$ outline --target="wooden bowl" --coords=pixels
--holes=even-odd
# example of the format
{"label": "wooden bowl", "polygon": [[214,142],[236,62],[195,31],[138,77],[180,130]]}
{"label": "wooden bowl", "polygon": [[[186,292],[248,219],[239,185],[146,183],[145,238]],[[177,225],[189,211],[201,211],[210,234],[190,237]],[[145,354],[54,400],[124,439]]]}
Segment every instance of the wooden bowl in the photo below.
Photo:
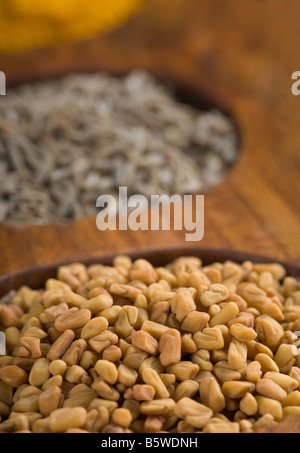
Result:
{"label": "wooden bowl", "polygon": [[[152,0],[147,2],[142,10],[124,26],[115,32],[81,43],[65,45],[15,56],[7,55],[0,56],[0,69],[6,73],[8,85],[62,75],[75,71],[88,72],[104,70],[114,74],[123,74],[137,67],[150,71],[159,78],[173,81],[177,85],[187,88],[191,96],[205,105],[217,105],[232,115],[237,122],[241,139],[241,152],[239,160],[224,181],[205,194],[205,226],[204,239],[199,243],[185,243],[185,232],[176,231],[98,232],[94,218],[61,225],[31,226],[22,228],[0,227],[0,271],[2,292],[26,282],[38,285],[61,262],[98,260],[111,258],[112,254],[134,252],[142,256],[167,258],[174,255],[157,251],[167,247],[172,250],[213,258],[232,257],[242,254],[271,256],[274,261],[284,261],[297,275],[300,264],[300,190],[299,180],[300,168],[299,99],[291,93],[291,75],[297,68],[300,39],[298,19],[300,12],[300,3],[292,0],[287,5],[283,2],[263,2],[259,0],[243,0],[243,7],[236,0],[203,0],[199,3],[192,0]],[[283,424],[285,430],[297,431],[299,425],[288,421]]]}
{"label": "wooden bowl", "polygon": [[[147,260],[157,267],[164,266],[170,263],[177,258],[183,256],[192,256],[199,257],[202,261],[204,265],[211,264],[215,262],[223,262],[230,260],[239,263],[249,260],[258,263],[267,263],[274,262],[273,258],[269,257],[238,252],[231,250],[226,250],[210,248],[194,247],[194,248],[183,246],[182,247],[160,248],[152,250],[150,249],[142,251],[138,249],[132,250],[127,253],[133,260],[142,258]],[[50,264],[38,265],[33,266],[17,271],[5,274],[0,277],[0,297],[6,295],[9,291],[19,289],[21,286],[26,285],[33,289],[41,289],[48,278],[56,278],[58,266],[70,264],[75,260],[67,260],[57,261]],[[118,251],[107,253],[97,256],[86,256],[76,261],[86,265],[97,264],[112,265],[113,258],[118,255]],[[286,269],[288,275],[296,278],[300,278],[300,266],[293,265],[287,262],[280,262]]]}
{"label": "wooden bowl", "polygon": [[[128,253],[132,259],[144,258],[148,260],[155,266],[164,266],[180,256],[196,256],[200,258],[204,264],[210,264],[214,262],[223,262],[227,260],[231,260],[240,263],[246,260],[250,260],[254,262],[268,263],[272,262],[272,258],[231,251],[216,249],[208,249],[196,247],[193,249],[185,247],[179,247],[175,248],[170,248],[144,251],[134,250]],[[16,289],[25,284],[32,288],[39,289],[44,287],[45,281],[49,278],[55,278],[58,265],[71,263],[70,259],[48,265],[43,265],[35,266],[0,277],[0,296],[11,290]],[[263,433],[280,433],[289,432],[300,433],[300,416],[294,416],[266,429],[260,429],[256,432]],[[96,257],[86,257],[81,261],[87,265],[98,263],[106,265],[111,265],[116,253],[112,253]],[[286,269],[289,276],[300,277],[300,267],[291,265],[288,263],[280,262]]]}

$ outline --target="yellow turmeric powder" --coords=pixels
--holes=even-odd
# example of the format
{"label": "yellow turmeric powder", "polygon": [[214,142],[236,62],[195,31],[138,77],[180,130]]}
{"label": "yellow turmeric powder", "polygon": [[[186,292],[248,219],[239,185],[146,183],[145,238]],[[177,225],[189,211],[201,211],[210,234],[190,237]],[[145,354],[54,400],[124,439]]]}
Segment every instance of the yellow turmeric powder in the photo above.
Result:
{"label": "yellow turmeric powder", "polygon": [[119,25],[124,21],[140,7],[144,0],[53,0],[49,1],[33,0],[0,0],[0,52],[16,52],[33,48],[46,46],[68,41],[79,40],[98,33],[107,31]]}

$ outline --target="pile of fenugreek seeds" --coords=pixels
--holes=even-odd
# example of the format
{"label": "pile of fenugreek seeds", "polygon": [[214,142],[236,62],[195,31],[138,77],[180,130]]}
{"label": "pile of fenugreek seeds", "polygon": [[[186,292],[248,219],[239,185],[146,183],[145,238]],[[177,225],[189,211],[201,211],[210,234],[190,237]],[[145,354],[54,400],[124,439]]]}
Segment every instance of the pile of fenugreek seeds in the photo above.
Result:
{"label": "pile of fenugreek seeds", "polygon": [[58,268],[57,279],[48,279],[43,290],[33,290],[27,287],[20,288],[6,304],[1,306],[0,316],[1,326],[6,335],[7,355],[0,357],[0,432],[57,432],[146,433],[249,432],[271,425],[300,412],[300,352],[296,344],[300,327],[300,283],[287,275],[281,264],[257,264],[247,261],[240,265],[230,261],[203,266],[200,259],[195,257],[180,257],[166,267],[155,268],[145,259],[133,261],[127,256],[117,256],[111,266],[74,264]]}

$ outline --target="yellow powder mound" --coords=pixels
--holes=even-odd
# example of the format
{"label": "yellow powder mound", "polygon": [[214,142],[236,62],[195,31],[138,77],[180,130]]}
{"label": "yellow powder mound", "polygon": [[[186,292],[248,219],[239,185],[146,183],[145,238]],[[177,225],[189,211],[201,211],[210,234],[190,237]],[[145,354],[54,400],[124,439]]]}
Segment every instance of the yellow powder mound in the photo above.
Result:
{"label": "yellow powder mound", "polygon": [[46,46],[68,41],[79,40],[98,33],[107,31],[121,24],[142,5],[144,0],[53,0],[49,2],[37,0],[0,0],[0,52],[17,52],[34,48]]}

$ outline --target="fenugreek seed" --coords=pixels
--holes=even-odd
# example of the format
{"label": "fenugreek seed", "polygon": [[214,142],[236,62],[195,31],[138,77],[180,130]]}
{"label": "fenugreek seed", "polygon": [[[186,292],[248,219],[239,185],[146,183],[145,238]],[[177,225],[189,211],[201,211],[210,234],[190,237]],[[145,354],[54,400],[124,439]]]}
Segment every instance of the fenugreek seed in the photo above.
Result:
{"label": "fenugreek seed", "polygon": [[157,340],[148,333],[145,331],[140,331],[142,330],[134,332],[131,338],[132,345],[140,349],[149,353],[150,354],[155,355],[158,349],[158,344]]}
{"label": "fenugreek seed", "polygon": [[79,383],[82,381],[82,377],[85,375],[87,375],[87,372],[81,367],[77,365],[72,365],[67,371],[65,377],[66,381],[72,383]]}
{"label": "fenugreek seed", "polygon": [[98,374],[107,382],[112,385],[115,384],[118,378],[118,372],[117,368],[115,364],[106,360],[98,360],[95,365],[94,367]]}
{"label": "fenugreek seed", "polygon": [[166,325],[168,328],[172,328],[178,330],[180,330],[180,326],[181,324],[176,318],[176,317],[175,313],[170,313],[167,318]]}
{"label": "fenugreek seed", "polygon": [[145,368],[149,368],[153,369],[157,371],[157,373],[162,373],[165,371],[165,367],[163,366],[158,358],[153,356],[151,356],[142,361],[138,369],[140,376],[141,376],[143,371]]}
{"label": "fenugreek seed", "polygon": [[157,399],[152,401],[142,402],[140,406],[140,408],[141,414],[148,415],[164,415],[169,414],[173,412],[176,404],[174,400],[170,398],[165,398],[167,399]]}
{"label": "fenugreek seed", "polygon": [[99,353],[109,346],[112,345],[116,344],[118,341],[118,336],[115,334],[107,330],[106,330],[93,337],[89,339],[89,343],[93,350]]}
{"label": "fenugreek seed", "polygon": [[123,364],[120,364],[118,368],[118,382],[124,383],[127,387],[132,387],[135,383],[138,377],[138,373],[134,370]]}
{"label": "fenugreek seed", "polygon": [[246,366],[247,354],[247,347],[245,344],[233,339],[230,344],[229,346],[228,353],[228,363],[229,365],[232,369],[241,370]]}
{"label": "fenugreek seed", "polygon": [[51,431],[49,425],[49,417],[45,417],[47,418],[39,419],[35,420],[32,425],[31,430],[32,428],[32,433],[51,433]]}
{"label": "fenugreek seed", "polygon": [[220,284],[213,284],[209,286],[209,288],[204,292],[203,292],[200,298],[202,304],[206,307],[219,303],[225,300],[229,297],[229,292],[227,288],[224,285]]}
{"label": "fenugreek seed", "polygon": [[54,376],[58,375],[63,376],[64,376],[67,369],[67,364],[63,360],[57,359],[59,360],[53,360],[49,365],[49,372]]}
{"label": "fenugreek seed", "polygon": [[52,412],[58,408],[62,400],[62,396],[61,389],[58,387],[53,386],[48,389],[39,395],[39,412],[45,417],[49,416]]}
{"label": "fenugreek seed", "polygon": [[227,302],[221,309],[210,321],[209,323],[210,327],[214,327],[217,325],[225,324],[232,319],[239,313],[239,309],[237,305],[233,302]]}
{"label": "fenugreek seed", "polygon": [[164,416],[147,416],[144,425],[144,432],[147,433],[154,433],[159,432],[162,428],[164,424],[165,418]]}
{"label": "fenugreek seed", "polygon": [[182,361],[174,365],[167,367],[167,373],[175,375],[177,380],[180,381],[184,381],[189,379],[193,379],[198,372],[200,367],[196,364],[192,362],[188,361]]}
{"label": "fenugreek seed", "polygon": [[[45,324],[52,322],[54,322],[56,318],[62,314],[67,313],[69,309],[68,305],[65,303],[61,303],[57,305],[50,306],[39,315],[39,318],[42,323]],[[61,299],[60,297],[59,302]]]}
{"label": "fenugreek seed", "polygon": [[227,325],[228,325],[229,329],[233,324],[241,324],[245,326],[245,327],[252,328],[254,327],[254,323],[255,319],[253,314],[248,312],[239,312],[239,313],[236,317],[229,321]]}
{"label": "fenugreek seed", "polygon": [[8,417],[10,413],[11,409],[11,407],[7,404],[1,401],[0,402],[0,416]]}
{"label": "fenugreek seed", "polygon": [[264,315],[266,315],[273,319],[277,321],[283,321],[284,317],[281,308],[267,296],[266,292],[253,283],[245,282],[239,284],[237,290],[238,295],[242,296],[246,301],[248,303],[248,307],[254,308]]}
{"label": "fenugreek seed", "polygon": [[289,376],[278,372],[274,372],[270,371],[272,372],[266,372],[264,376],[264,378],[266,378],[270,379],[281,387],[288,393],[298,388],[298,383],[296,380]]}
{"label": "fenugreek seed", "polygon": [[138,289],[130,285],[123,284],[119,283],[114,283],[110,285],[109,290],[110,293],[116,295],[121,296],[125,298],[131,299],[137,297],[140,293],[141,295],[141,290]]}
{"label": "fenugreek seed", "polygon": [[241,379],[241,372],[231,367],[230,366],[227,361],[221,360],[223,361],[220,361],[215,364],[213,369],[214,373],[217,377],[222,383],[229,381],[237,381]]}
{"label": "fenugreek seed", "polygon": [[18,345],[18,342],[21,334],[20,333],[17,327],[9,327],[5,329],[5,333],[6,345],[9,346],[14,347]]}
{"label": "fenugreek seed", "polygon": [[196,311],[191,311],[193,312],[188,313],[186,317],[184,319],[182,323],[181,328],[189,332],[195,333],[200,331],[206,326],[209,321],[210,317],[208,313]]}
{"label": "fenugreek seed", "polygon": [[263,353],[260,353],[255,356],[255,361],[259,362],[264,373],[269,372],[267,371],[279,372],[279,369],[276,363],[267,355]]}
{"label": "fenugreek seed", "polygon": [[191,312],[196,310],[196,305],[193,298],[192,294],[188,291],[181,291],[176,294],[174,302],[174,308],[171,310],[175,313],[177,321],[183,321],[186,316]]}
{"label": "fenugreek seed", "polygon": [[255,361],[248,363],[246,370],[246,377],[247,381],[255,383],[255,384],[260,380],[262,375],[261,366],[260,362],[256,361]]}
{"label": "fenugreek seed", "polygon": [[30,384],[37,387],[42,386],[47,379],[48,379],[50,375],[49,366],[50,363],[48,359],[44,358],[40,358],[35,361],[29,375],[29,379],[28,379]]}
{"label": "fenugreek seed", "polygon": [[253,340],[257,337],[257,334],[253,328],[247,327],[245,325],[238,323],[236,323],[231,325],[229,331],[230,333],[234,338],[240,342],[247,342]]}
{"label": "fenugreek seed", "polygon": [[116,362],[121,359],[122,355],[122,352],[120,348],[114,345],[111,345],[103,350],[102,356],[104,360],[107,360],[111,362]]}
{"label": "fenugreek seed", "polygon": [[132,332],[134,324],[135,325],[138,318],[138,310],[136,307],[132,306],[126,306],[124,305],[121,310],[118,317],[117,321],[116,321],[114,326],[114,330],[119,336],[124,337],[128,337]]}
{"label": "fenugreek seed", "polygon": [[189,398],[185,397],[176,403],[176,406],[174,407],[174,411],[177,416],[196,428],[200,429],[204,427],[208,422],[211,418],[213,414],[212,410],[204,405],[197,402]]}
{"label": "fenugreek seed", "polygon": [[192,398],[199,390],[199,383],[193,380],[185,380],[187,381],[180,382],[177,386],[172,396],[172,397],[176,402],[183,398],[183,397],[187,397]]}
{"label": "fenugreek seed", "polygon": [[101,429],[109,423],[109,414],[108,410],[104,407],[100,407],[97,409],[93,409],[89,411],[88,412],[86,420],[84,427],[87,431],[91,433],[95,433],[101,431]]}
{"label": "fenugreek seed", "polygon": [[49,388],[54,387],[61,387],[63,383],[63,379],[62,376],[58,375],[56,376],[54,376],[46,380],[42,386],[42,390],[45,391]]}
{"label": "fenugreek seed", "polygon": [[98,355],[96,352],[88,350],[84,350],[82,354],[79,362],[80,366],[84,369],[87,370],[94,367],[94,366],[98,359]]}
{"label": "fenugreek seed", "polygon": [[266,378],[262,379],[256,383],[256,391],[260,394],[267,397],[280,401],[284,400],[284,399],[287,395],[286,391],[280,387],[280,386],[270,379]]}
{"label": "fenugreek seed", "polygon": [[169,393],[166,387],[160,377],[156,371],[150,368],[145,368],[142,372],[142,378],[145,383],[152,386],[155,390],[155,393],[158,398],[165,399],[169,397]]}
{"label": "fenugreek seed", "polygon": [[286,272],[285,268],[281,265],[277,263],[266,263],[268,264],[260,263],[255,263],[253,266],[253,270],[258,273],[260,274],[264,272],[269,272],[273,275],[276,280],[280,280],[284,278],[286,274]]}
{"label": "fenugreek seed", "polygon": [[124,355],[123,362],[123,364],[135,370],[138,369],[142,362],[148,357],[148,353],[145,352],[140,349],[133,346],[130,346],[126,351]]}
{"label": "fenugreek seed", "polygon": [[278,367],[280,372],[285,374],[289,373],[289,372],[295,363],[296,361],[296,357],[298,354],[296,346],[295,346],[291,344],[281,344],[278,348],[275,355],[274,356],[274,360],[276,363]]}
{"label": "fenugreek seed", "polygon": [[256,414],[258,409],[258,405],[256,400],[254,396],[250,393],[246,393],[243,397],[240,402],[240,407],[241,411],[242,411],[249,416],[252,416]]}
{"label": "fenugreek seed", "polygon": [[298,390],[300,387],[300,370],[299,368],[294,366],[295,367],[292,367],[289,373],[289,376],[294,379],[298,382]]}
{"label": "fenugreek seed", "polygon": [[22,390],[19,396],[19,399],[21,399],[29,397],[33,395],[39,395],[43,392],[41,390],[34,386],[28,385],[27,387]]}
{"label": "fenugreek seed", "polygon": [[70,346],[74,338],[74,334],[73,330],[68,329],[64,331],[52,345],[50,349],[47,354],[47,358],[52,361],[57,360],[55,359],[60,359]]}
{"label": "fenugreek seed", "polygon": [[80,361],[83,353],[87,348],[87,344],[85,340],[80,339],[76,340],[75,340],[67,350],[62,357],[62,361],[63,360],[70,366],[78,364]]}
{"label": "fenugreek seed", "polygon": [[264,314],[256,318],[255,325],[255,329],[257,333],[259,340],[271,348],[277,346],[281,339],[284,333],[282,326],[274,319],[268,315]]}
{"label": "fenugreek seed", "polygon": [[85,325],[90,321],[91,317],[91,311],[87,309],[82,309],[72,308],[67,312],[62,314],[57,317],[54,322],[54,326],[58,331],[62,332],[69,329],[73,330],[79,328],[83,327]]}
{"label": "fenugreek seed", "polygon": [[177,423],[177,432],[184,433],[194,433],[196,432],[196,428],[191,425],[190,424],[183,420],[182,420]]}
{"label": "fenugreek seed", "polygon": [[138,401],[151,401],[154,399],[155,395],[155,390],[153,386],[145,384],[137,384],[133,386],[133,398]]}
{"label": "fenugreek seed", "polygon": [[259,353],[262,353],[267,355],[271,358],[273,358],[273,353],[270,348],[263,344],[255,340],[252,340],[246,343],[248,352],[248,359],[251,360],[255,360],[255,356]]}
{"label": "fenugreek seed", "polygon": [[0,423],[0,432],[3,433],[18,433],[22,432],[29,431],[29,422],[26,416],[22,414],[22,415],[18,414],[18,415],[14,417],[4,421],[5,422]]}
{"label": "fenugreek seed", "polygon": [[91,299],[87,300],[86,300],[82,303],[81,308],[90,310],[92,314],[97,314],[113,305],[113,297],[108,294],[101,294]]}
{"label": "fenugreek seed", "polygon": [[8,365],[1,368],[0,369],[0,380],[7,385],[12,387],[17,388],[24,384],[28,381],[28,375],[25,370],[15,365]]}
{"label": "fenugreek seed", "polygon": [[13,401],[13,387],[5,383],[0,380],[0,401],[8,405],[11,405]]}
{"label": "fenugreek seed", "polygon": [[282,419],[286,419],[288,418],[297,416],[297,418],[300,414],[300,407],[296,406],[287,406],[283,408]]}
{"label": "fenugreek seed", "polygon": [[96,391],[86,385],[82,383],[72,387],[69,391],[67,396],[63,404],[63,407],[70,408],[78,407],[82,407],[87,408],[90,404],[97,396]]}
{"label": "fenugreek seed", "polygon": [[[35,337],[40,339],[41,340],[47,337],[47,333],[38,327],[28,327],[24,332],[24,337]],[[40,321],[36,318],[32,318],[35,319],[39,322]]]}
{"label": "fenugreek seed", "polygon": [[128,429],[132,421],[132,417],[130,412],[128,409],[124,408],[119,408],[115,409],[112,415],[112,421],[117,425],[121,426]]}
{"label": "fenugreek seed", "polygon": [[23,324],[22,320],[23,310],[19,307],[15,305],[10,304],[8,305],[1,305],[0,310],[0,322],[6,327],[16,327],[20,328]]}
{"label": "fenugreek seed", "polygon": [[200,384],[200,394],[201,402],[206,406],[212,409],[213,413],[218,413],[222,411],[225,407],[225,398],[222,392],[219,384],[215,378],[211,377],[206,377]]}
{"label": "fenugreek seed", "polygon": [[299,406],[300,408],[300,393],[297,389],[296,391],[293,391],[290,393],[281,401],[282,407]]}
{"label": "fenugreek seed", "polygon": [[181,350],[184,356],[184,353],[192,354],[196,352],[198,348],[197,347],[192,337],[192,334],[186,334],[183,334],[181,338]]}
{"label": "fenugreek seed", "polygon": [[262,416],[267,415],[265,414],[270,414],[274,417],[275,421],[280,421],[282,418],[283,413],[282,411],[282,407],[279,401],[263,396],[259,395],[255,397],[255,398],[258,404],[258,413]]}
{"label": "fenugreek seed", "polygon": [[226,407],[226,411],[227,410],[231,412],[234,412],[238,410],[239,408],[239,404],[237,400],[229,398],[225,398]]}
{"label": "fenugreek seed", "polygon": [[251,393],[255,390],[255,386],[253,383],[245,381],[227,381],[222,384],[222,391],[225,396],[225,397],[233,399],[240,398],[242,398],[245,394],[249,392]]}
{"label": "fenugreek seed", "polygon": [[206,350],[222,349],[224,346],[224,339],[222,333],[220,329],[216,327],[210,327],[209,328],[205,328],[202,332],[198,332],[194,334],[193,338],[195,342],[195,343],[199,349],[208,349]]}
{"label": "fenugreek seed", "polygon": [[180,362],[181,356],[181,337],[179,331],[175,329],[169,329],[162,335],[159,341],[159,345],[158,347],[160,354],[159,358],[162,365],[166,367]]}
{"label": "fenugreek seed", "polygon": [[29,357],[34,358],[36,359],[41,357],[40,339],[39,338],[31,337],[26,337],[24,336],[19,338],[17,355],[20,357]]}
{"label": "fenugreek seed", "polygon": [[149,295],[150,301],[150,305],[158,302],[165,301],[170,301],[175,299],[176,293],[162,288],[161,284],[154,284],[150,285],[146,294],[147,298]]}
{"label": "fenugreek seed", "polygon": [[63,408],[53,411],[49,417],[49,425],[51,432],[56,433],[66,432],[69,428],[80,428],[86,423],[87,413],[85,409],[80,407],[76,407],[74,408]]}
{"label": "fenugreek seed", "polygon": [[133,280],[138,280],[143,282],[147,285],[149,285],[158,281],[158,275],[156,271],[154,269],[150,270],[138,270],[132,269],[130,272],[130,279]]}
{"label": "fenugreek seed", "polygon": [[191,355],[191,361],[199,366],[199,369],[208,371],[212,371],[213,369],[213,365],[210,361],[210,356],[209,351],[204,350],[200,350]]}
{"label": "fenugreek seed", "polygon": [[82,329],[81,334],[81,338],[85,340],[88,340],[93,337],[106,330],[108,326],[108,322],[107,319],[102,316],[98,316],[98,317],[91,319]]}
{"label": "fenugreek seed", "polygon": [[164,325],[152,321],[146,320],[141,327],[141,330],[145,331],[155,338],[155,339],[159,340],[163,333],[165,333],[170,328],[168,326]]}
{"label": "fenugreek seed", "polygon": [[102,429],[101,433],[119,433],[117,434],[126,433],[132,433],[133,431],[127,428],[122,428],[124,427],[111,423],[110,423]]}
{"label": "fenugreek seed", "polygon": [[100,316],[105,318],[110,324],[114,324],[117,320],[121,311],[122,311],[122,307],[118,305],[114,305],[104,310],[99,314]]}
{"label": "fenugreek seed", "polygon": [[91,401],[87,409],[89,411],[94,410],[92,409],[97,409],[97,410],[101,407],[105,407],[107,410],[110,416],[114,410],[114,409],[118,407],[118,403],[114,401],[104,399],[100,398],[97,397]]}
{"label": "fenugreek seed", "polygon": [[214,304],[209,307],[208,308],[208,313],[210,317],[211,318],[215,316],[221,309],[220,305]]}
{"label": "fenugreek seed", "polygon": [[15,403],[14,404],[11,409],[12,410],[16,412],[37,412],[39,408],[39,402],[38,404],[39,398],[39,394],[34,394],[20,399]]}
{"label": "fenugreek seed", "polygon": [[[138,315],[136,323],[134,324],[134,328],[138,330],[142,325],[143,323],[149,319],[149,314],[147,310],[142,308],[138,308]],[[165,320],[167,316],[168,315],[163,312],[162,314],[160,309],[157,313],[159,317],[155,317],[153,320],[165,322]]]}
{"label": "fenugreek seed", "polygon": [[141,294],[137,296],[134,303],[134,306],[138,308],[142,308],[146,310],[148,309],[148,302],[146,296],[142,294]]}

